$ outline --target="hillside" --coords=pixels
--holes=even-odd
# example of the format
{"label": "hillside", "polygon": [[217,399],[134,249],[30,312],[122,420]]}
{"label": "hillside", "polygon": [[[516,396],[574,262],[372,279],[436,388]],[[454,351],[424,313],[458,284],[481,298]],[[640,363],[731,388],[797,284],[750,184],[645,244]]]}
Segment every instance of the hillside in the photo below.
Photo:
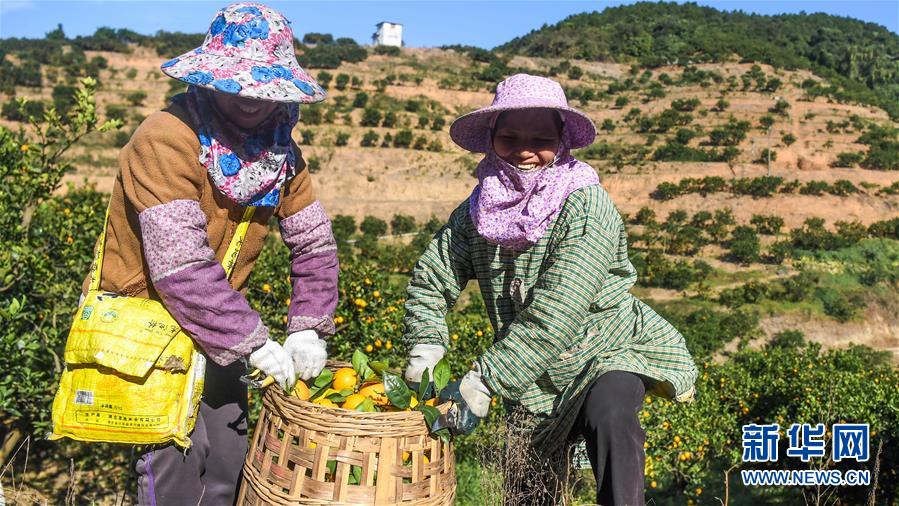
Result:
{"label": "hillside", "polygon": [[899,62],[894,58],[899,52],[899,37],[882,26],[849,18],[817,13],[769,15],[748,14],[741,11],[724,11],[691,3],[639,2],[632,5],[613,7],[597,12],[574,15],[552,26],[546,26],[497,47],[499,51],[525,55],[632,63],[650,66],[659,66],[672,63],[704,62],[755,61],[789,69],[810,69],[827,78],[840,90],[835,93],[884,107],[896,117],[899,113]]}
{"label": "hillside", "polygon": [[[838,98],[827,91],[833,83],[805,69],[788,70],[749,62],[704,63],[643,67],[631,64],[533,56],[504,56],[472,48],[451,49],[405,48],[395,54],[367,49],[365,57],[341,61],[327,69],[310,69],[328,88],[329,100],[319,106],[305,107],[294,135],[315,177],[316,191],[332,216],[375,217],[388,221],[396,214],[412,215],[420,224],[433,216],[441,220],[467,196],[476,182],[471,173],[478,159],[453,145],[447,133],[452,118],[490,102],[496,79],[517,71],[552,75],[564,85],[571,101],[592,117],[601,131],[595,144],[576,153],[594,166],[621,211],[633,219],[643,207],[651,208],[660,224],[683,212],[686,216],[727,211],[736,224],[748,224],[758,215],[783,219],[781,232],[759,237],[762,254],[811,218],[821,218],[829,231],[842,222],[867,226],[899,217],[899,170],[899,149],[895,124],[884,109]],[[83,51],[82,61],[94,62],[101,87],[97,95],[100,114],[123,118],[126,126],[119,132],[92,135],[70,151],[75,171],[65,179],[79,185],[87,180],[106,192],[112,188],[117,153],[137,124],[184,88],[157,70],[171,50],[146,42],[126,44],[127,51]],[[899,351],[894,292],[865,303],[869,314],[844,324],[822,320],[822,305],[775,308],[762,325],[769,335],[788,325],[801,327],[812,339],[836,345],[854,341]],[[686,253],[667,247],[670,260],[703,258],[714,266],[712,293],[739,286],[748,279],[774,280],[800,271],[793,266],[752,262],[745,265],[728,260],[728,240],[717,240]],[[15,85],[14,95],[52,104],[74,78],[72,65],[40,65],[41,87]],[[641,295],[661,301],[682,300],[684,291],[665,281],[642,287]],[[769,175],[779,188],[761,192],[752,185]],[[634,250],[647,247],[639,238],[645,227],[634,223]],[[0,125],[15,128],[21,125],[4,114]],[[25,66],[12,50],[5,61]],[[711,180],[716,189],[694,189]],[[12,95],[5,96],[0,107],[7,109]]]}

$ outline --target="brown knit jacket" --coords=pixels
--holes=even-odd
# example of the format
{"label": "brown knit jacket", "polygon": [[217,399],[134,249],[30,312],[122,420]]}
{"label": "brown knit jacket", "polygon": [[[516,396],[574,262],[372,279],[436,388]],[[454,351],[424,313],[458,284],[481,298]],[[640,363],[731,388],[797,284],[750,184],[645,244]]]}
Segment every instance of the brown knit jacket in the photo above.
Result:
{"label": "brown knit jacket", "polygon": [[[143,253],[138,213],[150,207],[199,194],[199,203],[207,221],[209,244],[219,261],[223,258],[236,228],[242,217],[244,208],[225,197],[215,189],[205,169],[199,162],[200,142],[190,115],[184,108],[174,104],[153,114],[142,123],[119,155],[119,169],[112,193],[100,287],[105,290],[125,295],[160,299],[150,283],[149,269]],[[233,288],[246,293],[248,278],[264,244],[270,217],[286,218],[305,208],[315,201],[312,183],[298,147],[294,144],[298,174],[285,186],[278,207],[257,207],[237,260],[230,282]],[[89,273],[83,283],[83,292],[87,292],[90,279]]]}

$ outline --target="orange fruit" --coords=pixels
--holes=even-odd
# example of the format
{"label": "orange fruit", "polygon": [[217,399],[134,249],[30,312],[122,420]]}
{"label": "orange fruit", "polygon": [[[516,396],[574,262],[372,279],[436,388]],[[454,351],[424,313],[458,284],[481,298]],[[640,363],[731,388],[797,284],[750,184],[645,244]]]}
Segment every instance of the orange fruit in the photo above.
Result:
{"label": "orange fruit", "polygon": [[360,393],[356,393],[348,396],[345,401],[341,406],[343,409],[354,410],[363,402],[368,398]]}
{"label": "orange fruit", "polygon": [[425,403],[425,405],[430,406],[436,406],[436,403],[437,399],[435,398],[434,398],[427,400]]}
{"label": "orange fruit", "polygon": [[409,461],[411,457],[411,453],[408,451],[403,451],[402,458],[404,463],[405,462],[409,462]]}
{"label": "orange fruit", "polygon": [[412,395],[410,400],[410,404],[409,408],[415,408],[419,403],[415,395]]}
{"label": "orange fruit", "polygon": [[312,403],[327,407],[334,408],[338,408],[338,407],[335,403],[328,399],[323,397],[321,397],[317,399]]}
{"label": "orange fruit", "polygon": [[377,405],[388,405],[390,400],[386,397],[384,383],[377,382],[364,387],[358,391],[359,393],[371,399]]}
{"label": "orange fruit", "polygon": [[342,368],[335,371],[332,386],[336,390],[354,389],[358,381],[356,371],[351,368]]}
{"label": "orange fruit", "polygon": [[294,396],[301,400],[309,400],[310,396],[310,391],[306,384],[301,380],[297,380],[296,384],[292,392]]}

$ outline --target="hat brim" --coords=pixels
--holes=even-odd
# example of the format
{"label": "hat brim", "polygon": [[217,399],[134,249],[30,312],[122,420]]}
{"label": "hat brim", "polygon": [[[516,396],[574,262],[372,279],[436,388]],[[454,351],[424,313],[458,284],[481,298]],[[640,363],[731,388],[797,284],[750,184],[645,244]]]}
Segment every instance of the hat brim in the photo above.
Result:
{"label": "hat brim", "polygon": [[188,84],[246,98],[285,103],[314,103],[322,101],[327,97],[324,89],[304,70],[297,64],[280,65],[280,71],[276,73],[271,72],[271,64],[243,58],[225,56],[193,50],[163,64],[160,69],[168,76]]}
{"label": "hat brim", "polygon": [[462,148],[472,152],[487,153],[490,147],[490,121],[494,114],[507,111],[542,108],[558,110],[562,115],[570,144],[569,149],[578,149],[592,144],[596,136],[596,127],[592,120],[582,112],[572,108],[556,104],[533,102],[533,103],[502,106],[490,106],[466,114],[456,119],[450,127],[450,135],[452,140]]}

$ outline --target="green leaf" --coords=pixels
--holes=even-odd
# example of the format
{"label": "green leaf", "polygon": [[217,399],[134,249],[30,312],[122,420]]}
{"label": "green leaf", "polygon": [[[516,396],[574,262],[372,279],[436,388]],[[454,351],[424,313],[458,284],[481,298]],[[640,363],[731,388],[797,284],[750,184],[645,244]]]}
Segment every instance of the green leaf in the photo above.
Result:
{"label": "green leaf", "polygon": [[352,366],[359,376],[363,376],[363,372],[367,366],[368,358],[360,349],[356,349],[353,354],[351,360]]}
{"label": "green leaf", "polygon": [[439,430],[434,432],[434,434],[438,436],[444,443],[448,443],[451,439],[451,435],[448,428],[443,428]]}
{"label": "green leaf", "polygon": [[331,393],[326,396],[326,398],[337,404],[341,404],[345,401],[347,397],[353,393],[352,389],[345,389],[340,391]]}
{"label": "green leaf", "polygon": [[387,371],[389,367],[389,363],[385,361],[371,361],[368,365],[373,369],[376,374],[380,375]]}
{"label": "green leaf", "polygon": [[355,409],[356,411],[367,412],[376,412],[377,410],[375,407],[374,403],[371,398],[367,398],[359,404]]}
{"label": "green leaf", "polygon": [[440,411],[436,408],[432,406],[428,406],[424,404],[420,404],[413,410],[422,412],[424,416],[428,428],[430,428],[440,415]]}
{"label": "green leaf", "polygon": [[450,367],[446,358],[440,358],[442,359],[434,366],[434,373],[435,396],[439,395],[443,388],[449,383],[451,374]]}
{"label": "green leaf", "polygon": [[329,460],[326,465],[327,469],[328,469],[330,474],[333,477],[336,473],[337,460]]}
{"label": "green leaf", "polygon": [[332,382],[333,378],[333,373],[327,369],[323,369],[319,376],[314,380],[312,388],[310,390],[310,401],[315,399],[323,393]]}
{"label": "green leaf", "polygon": [[399,409],[405,409],[409,407],[411,400],[412,393],[401,377],[393,373],[385,372],[383,375],[383,380],[386,395],[392,404]]}
{"label": "green leaf", "polygon": [[430,381],[430,374],[428,368],[425,368],[420,379],[418,391],[418,397],[419,401],[423,403],[426,399],[425,398],[426,393],[427,393]]}
{"label": "green leaf", "polygon": [[353,368],[364,382],[374,375],[374,372],[369,365],[369,360],[366,354],[357,348],[353,354],[351,361]]}
{"label": "green leaf", "polygon": [[361,484],[362,470],[361,466],[351,466],[351,474],[348,481],[349,484]]}

